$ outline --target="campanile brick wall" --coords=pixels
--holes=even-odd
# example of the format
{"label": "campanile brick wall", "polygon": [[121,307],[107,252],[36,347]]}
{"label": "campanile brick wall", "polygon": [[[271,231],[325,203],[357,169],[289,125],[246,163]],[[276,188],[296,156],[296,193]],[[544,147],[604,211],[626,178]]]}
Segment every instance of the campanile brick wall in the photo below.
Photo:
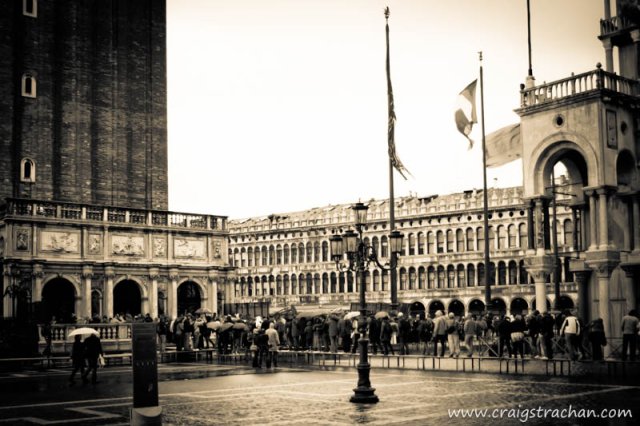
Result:
{"label": "campanile brick wall", "polygon": [[[38,1],[37,17],[23,16],[21,0],[7,0],[0,5],[0,140],[0,198],[19,197],[155,209],[168,209],[166,106],[166,8],[164,0],[72,0]],[[32,158],[36,164],[36,183],[21,184],[19,178],[21,158]],[[21,79],[24,72],[33,73],[37,82],[37,98],[21,97]]]}

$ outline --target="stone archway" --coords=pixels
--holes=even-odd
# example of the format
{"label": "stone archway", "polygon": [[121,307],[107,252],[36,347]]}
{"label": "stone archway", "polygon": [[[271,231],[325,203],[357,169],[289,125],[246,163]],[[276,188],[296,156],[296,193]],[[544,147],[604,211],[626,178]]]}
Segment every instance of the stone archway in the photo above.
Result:
{"label": "stone archway", "polygon": [[43,284],[42,293],[42,314],[45,321],[53,320],[53,316],[58,323],[69,323],[72,319],[72,315],[76,315],[75,306],[76,291],[75,287],[71,282],[64,278],[55,278]]}
{"label": "stone archway", "polygon": [[448,313],[452,313],[453,312],[455,316],[459,317],[463,317],[465,312],[465,309],[464,305],[460,300],[454,299],[449,304],[448,309]]}
{"label": "stone archway", "polygon": [[477,314],[482,314],[485,310],[485,306],[484,302],[478,299],[474,299],[469,303],[468,310],[469,313],[479,315]]}
{"label": "stone archway", "polygon": [[501,315],[505,314],[507,310],[505,301],[501,298],[497,297],[491,300],[491,305],[489,309],[491,313],[495,314],[499,314]]}
{"label": "stone archway", "polygon": [[435,317],[435,313],[439,310],[444,313],[445,309],[444,305],[441,301],[436,299],[431,301],[428,306],[428,310],[430,317]]}
{"label": "stone archway", "polygon": [[529,306],[527,302],[527,301],[522,298],[518,297],[514,298],[513,298],[510,304],[510,311],[511,315],[526,315],[528,312]]}
{"label": "stone archway", "polygon": [[113,293],[113,304],[114,314],[121,314],[134,316],[141,313],[141,307],[142,297],[139,284],[135,281],[128,279],[126,279],[119,282],[114,286]]}
{"label": "stone archway", "polygon": [[423,303],[418,301],[414,301],[410,306],[410,310],[409,308],[410,314],[412,316],[419,316],[424,319],[425,313],[425,307]]}
{"label": "stone archway", "polygon": [[190,281],[185,281],[178,286],[177,293],[178,311],[178,315],[182,315],[186,313],[193,313],[201,307],[202,299],[200,288],[197,283]]}

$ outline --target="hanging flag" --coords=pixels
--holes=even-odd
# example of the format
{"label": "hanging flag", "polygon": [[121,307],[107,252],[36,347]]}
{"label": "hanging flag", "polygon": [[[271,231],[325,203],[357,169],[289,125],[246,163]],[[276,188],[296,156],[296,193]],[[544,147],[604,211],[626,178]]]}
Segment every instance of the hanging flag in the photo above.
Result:
{"label": "hanging flag", "polygon": [[458,130],[470,141],[469,149],[473,148],[473,141],[469,136],[472,130],[473,124],[477,123],[475,95],[476,90],[477,80],[475,80],[459,93],[457,104],[457,108],[455,112],[455,119]]}
{"label": "hanging flag", "polygon": [[390,66],[389,43],[389,28],[388,23],[389,9],[388,6],[385,10],[385,16],[387,20],[386,29],[387,54],[386,59],[386,69],[388,92],[388,148],[389,158],[393,166],[402,176],[406,180],[407,178],[405,173],[411,175],[409,172],[397,156],[395,144],[395,125],[396,117],[394,109],[394,103],[392,86],[390,76]]}
{"label": "hanging flag", "polygon": [[520,123],[506,126],[487,135],[485,139],[486,157],[486,165],[491,168],[503,165],[521,158],[522,154],[522,144],[520,132]]}

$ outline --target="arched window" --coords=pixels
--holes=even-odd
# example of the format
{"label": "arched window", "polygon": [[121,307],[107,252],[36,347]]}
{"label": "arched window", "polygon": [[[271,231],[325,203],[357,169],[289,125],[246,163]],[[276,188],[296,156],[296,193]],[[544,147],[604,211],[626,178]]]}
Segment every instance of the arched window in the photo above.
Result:
{"label": "arched window", "polygon": [[468,264],[467,267],[467,287],[471,287],[475,286],[475,266],[472,264]]}
{"label": "arched window", "polygon": [[418,289],[422,290],[425,289],[426,281],[426,272],[425,268],[421,266],[418,270]]}
{"label": "arched window", "polygon": [[305,261],[305,247],[303,243],[299,243],[298,246],[298,263],[304,263]]}
{"label": "arched window", "polygon": [[408,250],[409,256],[411,256],[415,255],[415,236],[413,233],[409,233],[408,238]]}
{"label": "arched window", "polygon": [[435,253],[434,242],[434,233],[432,232],[428,232],[427,237],[427,253],[429,254],[433,254]]}
{"label": "arched window", "polygon": [[462,263],[457,266],[457,287],[464,287],[466,283],[465,282],[465,267]]}
{"label": "arched window", "polygon": [[496,246],[495,245],[496,241],[494,228],[491,225],[488,229],[489,246],[489,250],[491,251],[495,250]]}
{"label": "arched window", "polygon": [[498,249],[503,249],[507,247],[507,235],[505,227],[503,225],[499,225],[497,228],[498,240]]}
{"label": "arched window", "polygon": [[240,252],[241,266],[242,267],[246,267],[246,249],[243,247],[242,247]]}
{"label": "arched window", "polygon": [[518,274],[518,268],[516,262],[512,260],[512,261],[509,262],[508,266],[509,274],[508,272],[509,278],[509,283],[510,285],[517,284]]}
{"label": "arched window", "polygon": [[249,267],[253,266],[254,259],[253,248],[251,247],[250,246],[247,250],[247,264]]}
{"label": "arched window", "polygon": [[454,252],[454,235],[452,230],[447,230],[446,233],[446,237],[447,243],[446,250],[449,254],[449,252]]}
{"label": "arched window", "polygon": [[452,288],[456,287],[455,282],[455,268],[452,264],[447,267],[447,288]]}
{"label": "arched window", "polygon": [[437,288],[444,288],[446,284],[446,273],[444,267],[440,265],[437,270],[438,272],[438,279]]}
{"label": "arched window", "polygon": [[262,247],[262,261],[261,265],[264,266],[268,265],[268,248],[266,247]]}
{"label": "arched window", "polygon": [[477,250],[480,251],[484,251],[484,230],[481,226],[476,229],[477,241]]}
{"label": "arched window", "polygon": [[517,234],[516,227],[513,223],[508,226],[508,246],[509,248],[513,248],[517,247]]}
{"label": "arched window", "polygon": [[268,263],[269,265],[273,265],[275,261],[275,249],[273,245],[272,244],[269,248],[269,256]]}
{"label": "arched window", "polygon": [[407,274],[405,268],[400,268],[399,275],[400,277],[399,290],[406,290],[407,288]]}
{"label": "arched window", "polygon": [[477,267],[478,283],[479,286],[484,286],[486,281],[485,280],[485,276],[484,271],[485,273],[485,268],[484,263],[479,263]]}
{"label": "arched window", "polygon": [[277,265],[281,265],[282,263],[282,248],[280,244],[279,243],[276,247],[276,263]]}
{"label": "arched window", "polygon": [[476,250],[475,246],[474,233],[472,228],[467,228],[466,233],[466,239],[467,251],[474,251]]}
{"label": "arched window", "polygon": [[409,283],[408,288],[409,290],[413,290],[416,289],[416,272],[415,268],[411,267],[410,269],[409,267]]}
{"label": "arched window", "polygon": [[388,257],[388,239],[386,236],[382,236],[381,239],[381,257],[385,258]]}
{"label": "arched window", "polygon": [[377,236],[373,236],[375,237],[372,237],[372,246],[375,251],[378,255],[382,256],[382,255],[379,250],[379,240]]}
{"label": "arched window", "polygon": [[519,269],[520,281],[519,279],[520,284],[528,284],[529,282],[528,273],[526,270],[524,260],[520,260],[519,265]]}
{"label": "arched window", "polygon": [[437,231],[436,237],[437,243],[437,253],[444,253],[444,235],[443,231]]}
{"label": "arched window", "polygon": [[380,289],[380,274],[378,270],[377,269],[373,271],[373,291],[379,291]]}
{"label": "arched window", "polygon": [[521,223],[518,225],[519,243],[519,247],[525,250],[528,246],[528,235],[527,224],[525,223]]}
{"label": "arched window", "polygon": [[37,85],[35,77],[31,74],[23,74],[22,78],[21,89],[21,93],[23,97],[35,98],[37,94]]}
{"label": "arched window", "polygon": [[36,168],[35,163],[32,159],[28,158],[24,158],[21,162],[21,182],[31,183],[35,182],[36,178]]}
{"label": "arched window", "polygon": [[289,255],[290,257],[289,245],[287,244],[285,244],[283,248],[283,263],[285,264],[289,264]]}
{"label": "arched window", "polygon": [[501,261],[498,264],[498,284],[501,285],[506,285],[507,279],[507,270],[505,262]]}
{"label": "arched window", "polygon": [[465,249],[464,233],[463,230],[459,229],[457,230],[456,231],[456,251],[459,252],[463,252]]}
{"label": "arched window", "polygon": [[291,246],[291,262],[292,264],[296,264],[298,262],[297,247],[297,246],[294,242]]}
{"label": "arched window", "polygon": [[308,242],[306,246],[306,263],[313,263],[313,257],[312,259],[313,253],[313,246],[311,242]]}
{"label": "arched window", "polygon": [[419,232],[417,235],[418,251],[418,255],[423,255],[425,252],[425,237],[423,232]]}
{"label": "arched window", "polygon": [[327,241],[323,241],[322,244],[322,262],[326,262],[329,260],[329,256],[328,252],[329,250],[328,243]]}
{"label": "arched window", "polygon": [[320,244],[317,240],[314,244],[314,256],[312,262],[320,262],[321,256],[321,251]]}
{"label": "arched window", "polygon": [[433,266],[429,266],[427,271],[428,285],[428,289],[435,289],[436,277],[436,275],[435,270]]}
{"label": "arched window", "polygon": [[255,266],[260,266],[260,261],[261,257],[260,253],[261,253],[260,247],[256,247],[254,252],[254,256],[255,262],[254,261]]}
{"label": "arched window", "polygon": [[382,273],[382,284],[381,291],[388,291],[389,287],[389,275],[387,270],[383,270]]}

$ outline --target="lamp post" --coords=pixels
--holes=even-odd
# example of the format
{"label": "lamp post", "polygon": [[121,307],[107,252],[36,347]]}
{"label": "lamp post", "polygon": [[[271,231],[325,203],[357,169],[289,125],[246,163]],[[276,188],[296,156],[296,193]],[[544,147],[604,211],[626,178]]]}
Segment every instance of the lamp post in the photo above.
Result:
{"label": "lamp post", "polygon": [[[360,357],[357,368],[358,374],[358,382],[350,401],[356,403],[377,403],[379,399],[375,393],[375,388],[371,388],[370,377],[370,365],[368,361],[368,340],[366,336],[366,272],[370,263],[374,262],[380,269],[387,270],[396,266],[392,264],[387,267],[380,263],[375,248],[365,242],[363,238],[363,229],[366,223],[368,207],[362,203],[356,203],[353,207],[355,214],[355,227],[357,232],[348,229],[342,236],[334,235],[330,238],[331,256],[336,263],[338,271],[352,271],[356,273],[356,279],[359,284],[359,296],[360,318],[358,322],[359,333]],[[393,230],[390,235],[391,262],[395,263],[398,256],[392,256],[401,252],[403,235],[398,230]],[[347,265],[341,263],[346,253]]]}

